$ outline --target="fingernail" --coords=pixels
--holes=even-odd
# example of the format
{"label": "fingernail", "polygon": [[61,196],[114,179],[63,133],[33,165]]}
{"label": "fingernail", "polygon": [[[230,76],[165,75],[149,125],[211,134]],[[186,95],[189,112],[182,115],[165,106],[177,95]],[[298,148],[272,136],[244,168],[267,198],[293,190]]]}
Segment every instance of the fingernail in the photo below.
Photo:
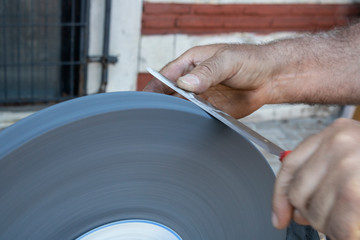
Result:
{"label": "fingernail", "polygon": [[194,87],[198,86],[200,83],[199,79],[198,78],[198,77],[193,74],[188,74],[184,76],[183,76],[178,79],[178,84],[187,86]]}
{"label": "fingernail", "polygon": [[276,215],[273,211],[272,214],[272,223],[274,227],[278,227],[278,220]]}

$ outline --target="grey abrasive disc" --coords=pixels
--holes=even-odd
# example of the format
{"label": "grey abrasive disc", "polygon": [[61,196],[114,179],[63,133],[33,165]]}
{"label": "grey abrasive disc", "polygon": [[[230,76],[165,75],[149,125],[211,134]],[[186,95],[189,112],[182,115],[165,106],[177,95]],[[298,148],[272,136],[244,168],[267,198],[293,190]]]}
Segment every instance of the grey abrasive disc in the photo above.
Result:
{"label": "grey abrasive disc", "polygon": [[116,221],[136,219],[150,220],[171,228],[184,240],[190,240],[285,239],[286,232],[274,229],[271,224],[271,199],[275,176],[265,159],[251,143],[189,102],[175,97],[151,93],[135,92],[103,94],[85,97],[59,104],[39,112],[0,132],[0,239],[34,239],[39,240],[74,239],[99,226]]}

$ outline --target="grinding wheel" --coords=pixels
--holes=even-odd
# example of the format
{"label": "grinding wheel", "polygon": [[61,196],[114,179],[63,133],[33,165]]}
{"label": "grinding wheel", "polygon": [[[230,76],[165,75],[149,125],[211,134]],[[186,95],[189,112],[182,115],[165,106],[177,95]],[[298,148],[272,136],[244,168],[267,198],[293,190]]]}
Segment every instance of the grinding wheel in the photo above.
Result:
{"label": "grinding wheel", "polygon": [[251,143],[189,102],[175,97],[151,93],[135,92],[101,94],[80,98],[56,105],[39,112],[0,132],[0,239],[75,239],[104,225],[120,221],[151,222],[174,231],[182,240],[285,239],[286,232],[274,229],[271,224],[271,198],[275,177],[268,163]]}

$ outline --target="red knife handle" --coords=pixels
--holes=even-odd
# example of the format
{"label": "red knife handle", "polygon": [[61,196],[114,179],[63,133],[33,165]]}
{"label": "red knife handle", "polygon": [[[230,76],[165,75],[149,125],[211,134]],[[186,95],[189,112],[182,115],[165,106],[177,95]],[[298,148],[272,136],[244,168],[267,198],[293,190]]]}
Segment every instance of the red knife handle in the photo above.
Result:
{"label": "red knife handle", "polygon": [[283,162],[283,161],[286,157],[288,155],[293,151],[285,151],[281,153],[280,157],[280,161]]}

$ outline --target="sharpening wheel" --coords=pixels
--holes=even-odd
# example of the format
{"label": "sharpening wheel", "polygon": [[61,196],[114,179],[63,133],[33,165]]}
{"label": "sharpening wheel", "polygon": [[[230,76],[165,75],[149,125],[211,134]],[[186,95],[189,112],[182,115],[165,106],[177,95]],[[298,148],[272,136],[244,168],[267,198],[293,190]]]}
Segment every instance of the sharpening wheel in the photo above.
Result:
{"label": "sharpening wheel", "polygon": [[[0,132],[0,239],[31,239],[42,240],[91,239],[226,240],[285,239],[286,231],[275,230],[271,224],[271,200],[275,177],[269,165],[253,144],[188,101],[174,97],[152,93],[136,92],[102,94],[84,97],[59,104],[41,111]],[[101,237],[101,230],[107,233]]]}

